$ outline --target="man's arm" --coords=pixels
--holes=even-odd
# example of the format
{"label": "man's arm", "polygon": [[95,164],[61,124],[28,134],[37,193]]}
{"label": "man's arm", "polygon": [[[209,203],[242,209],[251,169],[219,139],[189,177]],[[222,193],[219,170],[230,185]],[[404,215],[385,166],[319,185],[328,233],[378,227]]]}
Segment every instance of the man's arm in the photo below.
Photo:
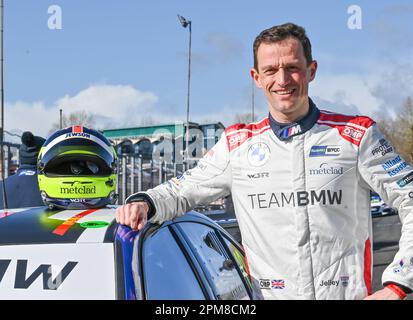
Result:
{"label": "man's arm", "polygon": [[[388,141],[382,135],[374,123],[367,131],[360,144],[359,172],[366,183],[375,191],[379,194],[385,203],[398,209],[399,214],[402,225],[402,234],[399,243],[399,251],[397,252],[393,261],[385,270],[382,277],[382,282],[385,288],[372,295],[369,299],[387,299],[391,297],[396,297],[403,298],[402,292],[407,293],[411,293],[413,288],[413,168],[402,159],[395,151]],[[396,288],[401,289],[398,293]]]}
{"label": "man's arm", "polygon": [[117,222],[128,225],[135,229],[141,224],[142,228],[148,219],[152,222],[160,223],[183,214],[199,204],[207,204],[230,193],[231,178],[231,171],[229,159],[229,153],[227,145],[225,133],[218,142],[198,163],[196,167],[185,172],[182,176],[174,178],[156,187],[145,192],[139,192],[130,196],[126,200],[126,205],[118,207],[117,212]]}

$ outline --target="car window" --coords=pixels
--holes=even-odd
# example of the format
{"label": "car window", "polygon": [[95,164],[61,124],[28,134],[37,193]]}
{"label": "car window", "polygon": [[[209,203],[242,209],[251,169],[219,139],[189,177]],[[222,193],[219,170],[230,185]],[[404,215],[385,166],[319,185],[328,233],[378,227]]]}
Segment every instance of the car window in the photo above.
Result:
{"label": "car window", "polygon": [[190,222],[183,222],[178,225],[195,254],[215,293],[217,299],[224,300],[250,299],[248,293],[236,267],[236,263],[225,248],[225,243],[222,242],[214,229],[203,224]]}
{"label": "car window", "polygon": [[223,238],[235,260],[243,276],[245,281],[250,289],[251,291],[252,289],[252,285],[251,280],[248,273],[248,269],[246,263],[245,258],[242,252],[228,239],[224,236],[223,237]]}
{"label": "car window", "polygon": [[143,251],[142,255],[144,279],[145,283],[147,299],[158,300],[162,299],[167,300],[173,299],[180,300],[186,300],[195,299],[204,300],[205,298],[198,281],[180,248],[171,234],[168,228],[161,228],[156,231],[145,239],[143,246]]}

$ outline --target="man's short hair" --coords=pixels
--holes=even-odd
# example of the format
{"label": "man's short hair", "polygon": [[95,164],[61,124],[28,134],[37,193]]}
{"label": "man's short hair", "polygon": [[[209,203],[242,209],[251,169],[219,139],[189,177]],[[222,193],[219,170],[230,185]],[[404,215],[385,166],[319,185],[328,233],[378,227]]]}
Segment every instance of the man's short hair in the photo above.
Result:
{"label": "man's short hair", "polygon": [[313,61],[312,57],[310,40],[307,36],[304,28],[295,24],[291,23],[286,23],[281,25],[277,25],[267,29],[261,32],[256,38],[253,45],[254,63],[254,68],[258,71],[257,51],[259,47],[262,43],[269,44],[276,43],[285,40],[289,38],[294,38],[298,40],[301,44],[303,48],[305,57],[308,65]]}

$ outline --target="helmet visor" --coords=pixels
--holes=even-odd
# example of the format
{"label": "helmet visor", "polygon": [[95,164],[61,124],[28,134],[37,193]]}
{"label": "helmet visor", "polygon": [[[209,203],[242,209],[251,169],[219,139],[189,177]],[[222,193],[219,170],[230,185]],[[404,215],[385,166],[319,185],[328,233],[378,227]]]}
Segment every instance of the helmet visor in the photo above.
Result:
{"label": "helmet visor", "polygon": [[62,141],[44,152],[39,164],[39,170],[47,174],[65,176],[74,176],[72,175],[87,176],[93,175],[100,176],[105,176],[113,173],[116,165],[114,154],[109,146],[103,146],[94,141],[82,139],[73,138]]}

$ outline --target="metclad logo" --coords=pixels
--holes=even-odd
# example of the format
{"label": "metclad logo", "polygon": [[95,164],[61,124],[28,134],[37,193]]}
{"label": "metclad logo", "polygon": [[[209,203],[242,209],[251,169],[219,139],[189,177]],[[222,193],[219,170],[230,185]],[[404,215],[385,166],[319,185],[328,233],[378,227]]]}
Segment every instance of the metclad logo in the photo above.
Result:
{"label": "metclad logo", "polygon": [[373,147],[372,151],[372,155],[375,156],[379,155],[383,156],[390,152],[393,152],[393,147],[384,139],[380,139],[379,141],[379,145]]}
{"label": "metclad logo", "polygon": [[334,167],[330,165],[327,163],[322,163],[319,168],[315,169],[310,169],[309,171],[310,175],[342,175],[343,173],[343,167]]}
{"label": "metclad logo", "polygon": [[92,184],[89,182],[80,182],[77,181],[73,182],[64,182],[62,183],[72,185],[69,187],[60,187],[60,191],[62,194],[69,195],[92,195],[96,194],[96,186],[89,186],[86,184]]}
{"label": "metclad logo", "polygon": [[340,205],[342,201],[342,190],[335,191],[327,190],[320,190],[318,191],[312,190],[309,192],[305,191],[301,191],[289,193],[266,193],[252,194],[246,195],[250,198],[251,208],[254,209],[262,209],[286,207],[287,206],[292,207],[312,205],[320,204],[325,205]]}
{"label": "metclad logo", "polygon": [[341,147],[339,146],[312,146],[309,157],[315,157],[334,156],[339,156],[341,152]]}

